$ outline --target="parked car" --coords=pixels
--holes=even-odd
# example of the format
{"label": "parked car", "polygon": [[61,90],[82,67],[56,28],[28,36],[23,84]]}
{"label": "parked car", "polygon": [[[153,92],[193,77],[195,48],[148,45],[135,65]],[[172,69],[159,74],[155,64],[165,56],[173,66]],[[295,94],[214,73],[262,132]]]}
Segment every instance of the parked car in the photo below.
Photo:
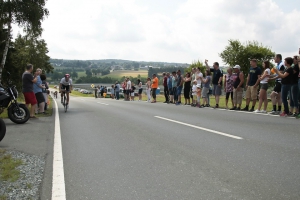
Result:
{"label": "parked car", "polygon": [[80,91],[82,89],[78,88],[73,88],[74,91]]}
{"label": "parked car", "polygon": [[81,91],[81,93],[86,94],[92,94],[92,92],[84,89]]}
{"label": "parked car", "polygon": [[[119,96],[120,98],[124,98],[123,88],[120,88]],[[111,87],[107,87],[107,93],[110,97],[111,93],[111,89],[113,89]]]}

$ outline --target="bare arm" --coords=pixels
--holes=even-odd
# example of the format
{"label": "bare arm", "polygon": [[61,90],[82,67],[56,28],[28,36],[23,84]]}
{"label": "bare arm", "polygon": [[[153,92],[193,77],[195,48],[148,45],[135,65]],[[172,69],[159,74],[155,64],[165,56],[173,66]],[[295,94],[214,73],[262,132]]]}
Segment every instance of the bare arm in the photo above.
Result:
{"label": "bare arm", "polygon": [[241,87],[244,83],[244,74],[242,73],[239,74],[240,82],[240,83],[237,87],[237,88]]}
{"label": "bare arm", "polygon": [[248,86],[248,82],[249,82],[250,75],[248,74],[246,82],[246,88]]}
{"label": "bare arm", "polygon": [[260,82],[260,79],[261,75],[258,75],[258,78],[254,86],[255,87],[257,87]]}

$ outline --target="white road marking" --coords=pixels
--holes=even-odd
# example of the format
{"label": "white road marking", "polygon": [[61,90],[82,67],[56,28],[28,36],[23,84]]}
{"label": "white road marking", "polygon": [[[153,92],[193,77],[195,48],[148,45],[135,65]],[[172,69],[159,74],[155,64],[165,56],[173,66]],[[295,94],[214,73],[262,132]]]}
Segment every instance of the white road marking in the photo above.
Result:
{"label": "white road marking", "polygon": [[96,102],[103,105],[110,105],[105,103],[100,102]]}
{"label": "white road marking", "polygon": [[61,136],[60,123],[58,111],[58,106],[56,101],[54,99],[55,107],[55,127],[54,140],[53,161],[53,168],[52,189],[52,200],[66,200],[65,184],[64,175],[63,159],[62,150]]}
{"label": "white road marking", "polygon": [[224,136],[229,137],[234,139],[238,139],[240,140],[244,138],[237,136],[221,132],[210,129],[205,128],[198,126],[193,125],[186,123],[170,119],[158,116],[154,116],[154,117],[168,121],[176,123],[187,126],[198,129],[213,133]]}

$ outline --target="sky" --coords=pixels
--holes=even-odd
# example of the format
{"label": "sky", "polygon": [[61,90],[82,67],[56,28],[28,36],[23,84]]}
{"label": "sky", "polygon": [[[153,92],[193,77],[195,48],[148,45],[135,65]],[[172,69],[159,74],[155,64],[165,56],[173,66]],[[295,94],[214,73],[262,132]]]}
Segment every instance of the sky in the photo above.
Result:
{"label": "sky", "polygon": [[[300,27],[298,23],[300,18],[300,7],[296,5],[295,0],[212,0],[206,1],[200,0],[125,0],[48,0],[46,6],[51,14],[43,22],[43,32],[42,37],[47,43],[50,57],[60,59],[86,60],[107,59],[119,59],[139,61],[151,61],[168,62],[191,63],[197,60],[203,61],[207,58],[210,63],[217,61],[223,63],[219,55],[224,50],[230,39],[237,39],[243,43],[254,40],[271,48],[274,52],[280,53],[285,57],[297,55],[300,47]],[[21,29],[14,26],[14,37]]]}

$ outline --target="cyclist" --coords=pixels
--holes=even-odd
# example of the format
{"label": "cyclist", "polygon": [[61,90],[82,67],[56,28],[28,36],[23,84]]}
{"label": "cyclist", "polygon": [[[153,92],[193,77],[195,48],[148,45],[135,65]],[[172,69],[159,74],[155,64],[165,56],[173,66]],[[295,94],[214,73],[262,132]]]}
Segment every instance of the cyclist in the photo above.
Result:
{"label": "cyclist", "polygon": [[67,98],[67,106],[69,103],[69,93],[71,93],[72,89],[72,79],[70,79],[70,75],[69,74],[65,74],[64,78],[61,79],[59,88],[60,88],[60,91],[59,91],[61,94],[61,103],[63,103],[63,92],[61,90],[65,90],[64,92],[66,92]]}

